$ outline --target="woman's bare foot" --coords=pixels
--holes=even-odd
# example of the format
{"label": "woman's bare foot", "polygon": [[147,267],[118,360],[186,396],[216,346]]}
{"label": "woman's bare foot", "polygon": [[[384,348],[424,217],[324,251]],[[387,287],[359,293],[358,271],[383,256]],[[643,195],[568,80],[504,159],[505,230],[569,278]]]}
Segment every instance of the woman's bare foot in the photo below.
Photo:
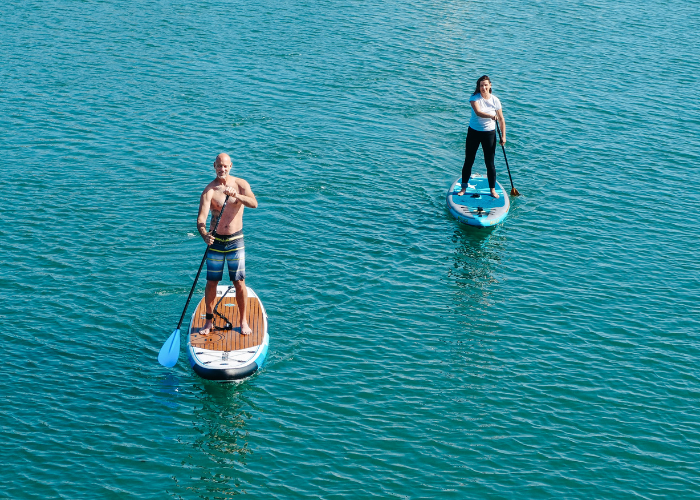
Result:
{"label": "woman's bare foot", "polygon": [[463,196],[467,190],[463,189],[457,193],[456,196]]}
{"label": "woman's bare foot", "polygon": [[491,196],[497,199],[500,198],[500,197],[496,191],[495,188],[493,188],[489,191],[491,191]]}
{"label": "woman's bare foot", "polygon": [[204,327],[201,328],[198,333],[202,336],[206,336],[210,334],[213,328],[213,322],[209,320],[205,323]]}

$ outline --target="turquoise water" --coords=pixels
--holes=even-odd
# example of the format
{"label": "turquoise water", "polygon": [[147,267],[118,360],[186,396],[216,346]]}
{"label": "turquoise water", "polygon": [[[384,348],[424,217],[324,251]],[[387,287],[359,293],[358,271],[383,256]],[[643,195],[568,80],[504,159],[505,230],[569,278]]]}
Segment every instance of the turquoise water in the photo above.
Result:
{"label": "turquoise water", "polygon": [[[700,10],[697,2],[375,2],[135,2],[12,1],[0,17],[3,64],[0,70],[0,242],[0,316],[4,322],[0,430],[3,447],[0,498],[144,498],[222,499],[244,494],[257,498],[700,498],[699,346],[698,165],[700,146]],[[199,194],[212,175],[211,163],[221,150],[232,154],[234,173],[250,181],[260,208],[245,211],[248,283],[261,297],[269,315],[271,354],[265,369],[243,384],[219,385],[196,378],[183,356],[172,371],[156,364],[157,351],[175,327],[205,247],[194,229]],[[461,227],[445,211],[444,192],[460,173],[471,92],[478,75],[490,74],[508,123],[508,157],[519,197],[503,225],[491,231]],[[499,180],[509,188],[503,157],[497,157]]]}

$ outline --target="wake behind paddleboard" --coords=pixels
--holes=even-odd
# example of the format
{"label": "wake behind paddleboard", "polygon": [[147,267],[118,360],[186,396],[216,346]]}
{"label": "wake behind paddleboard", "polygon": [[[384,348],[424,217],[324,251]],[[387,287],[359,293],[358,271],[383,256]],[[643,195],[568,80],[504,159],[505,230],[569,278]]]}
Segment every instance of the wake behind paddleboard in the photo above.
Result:
{"label": "wake behind paddleboard", "polygon": [[456,196],[461,189],[461,177],[452,183],[446,197],[446,202],[450,213],[460,222],[477,227],[490,227],[503,221],[509,212],[510,204],[509,196],[500,183],[496,182],[495,188],[500,197],[495,199],[491,196],[487,178],[477,174],[473,174],[469,180],[469,186],[464,195]]}
{"label": "wake behind paddleboard", "polygon": [[269,343],[267,327],[267,316],[262,303],[251,288],[247,288],[248,299],[246,309],[248,323],[253,331],[252,335],[240,335],[239,309],[235,299],[235,291],[232,286],[218,285],[215,312],[214,320],[215,329],[205,337],[199,334],[206,321],[206,309],[204,296],[197,307],[190,322],[188,341],[188,356],[192,369],[202,378],[223,382],[239,380],[248,377],[261,368],[266,359]]}

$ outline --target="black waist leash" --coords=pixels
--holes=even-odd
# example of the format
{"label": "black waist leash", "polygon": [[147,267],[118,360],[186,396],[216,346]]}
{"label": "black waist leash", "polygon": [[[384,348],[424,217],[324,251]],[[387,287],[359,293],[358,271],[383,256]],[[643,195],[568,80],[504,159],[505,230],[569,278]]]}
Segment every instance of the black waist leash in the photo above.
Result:
{"label": "black waist leash", "polygon": [[215,305],[214,309],[212,314],[217,316],[222,319],[225,323],[225,327],[219,327],[214,324],[212,330],[215,331],[219,330],[220,331],[233,330],[233,326],[224,315],[221,314],[217,309],[220,304],[224,298],[230,291],[235,286],[230,285]]}

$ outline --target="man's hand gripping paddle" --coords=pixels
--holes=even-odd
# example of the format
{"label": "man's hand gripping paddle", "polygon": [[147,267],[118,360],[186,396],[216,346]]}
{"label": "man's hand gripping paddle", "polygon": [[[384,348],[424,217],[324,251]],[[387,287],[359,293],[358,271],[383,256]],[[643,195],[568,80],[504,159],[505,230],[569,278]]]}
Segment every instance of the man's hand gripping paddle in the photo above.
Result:
{"label": "man's hand gripping paddle", "polygon": [[[204,254],[184,308],[179,321],[177,327],[165,342],[161,348],[158,356],[158,360],[161,365],[168,367],[173,367],[177,363],[180,349],[180,327],[185,315],[192,296],[205,261],[209,247],[208,245]],[[215,233],[222,215],[227,203],[229,196],[227,195],[213,229],[212,233]]]}
{"label": "man's hand gripping paddle", "polygon": [[[506,155],[505,148],[501,142],[502,150],[503,150],[504,158],[508,171],[509,176],[511,185],[511,189],[510,196],[519,196],[520,194],[517,189],[513,186],[513,182]],[[499,141],[502,141],[500,128],[498,124],[498,120],[496,120],[496,128],[498,132]]]}

